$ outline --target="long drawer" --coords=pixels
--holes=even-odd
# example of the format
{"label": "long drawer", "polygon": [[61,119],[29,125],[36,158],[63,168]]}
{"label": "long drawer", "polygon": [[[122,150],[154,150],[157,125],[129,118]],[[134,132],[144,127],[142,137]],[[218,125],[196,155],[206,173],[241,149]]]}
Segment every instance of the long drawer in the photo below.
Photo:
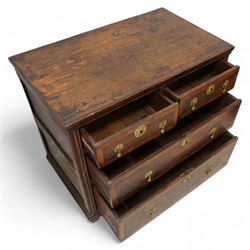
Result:
{"label": "long drawer", "polygon": [[164,175],[159,180],[136,194],[122,203],[114,209],[112,209],[100,193],[97,188],[94,187],[94,193],[97,206],[99,213],[104,217],[120,240],[124,240],[125,239],[163,212],[172,205],[190,192],[227,164],[234,147],[237,141],[237,137],[235,137],[228,132],[225,133],[192,156]]}
{"label": "long drawer", "polygon": [[92,181],[96,184],[111,207],[115,207],[126,199],[158,178],[185,159],[216,138],[232,126],[238,111],[241,101],[228,94],[211,103],[206,107],[196,112],[189,117],[184,119],[181,124],[166,134],[145,145],[119,160],[100,170],[89,156],[87,162]]}

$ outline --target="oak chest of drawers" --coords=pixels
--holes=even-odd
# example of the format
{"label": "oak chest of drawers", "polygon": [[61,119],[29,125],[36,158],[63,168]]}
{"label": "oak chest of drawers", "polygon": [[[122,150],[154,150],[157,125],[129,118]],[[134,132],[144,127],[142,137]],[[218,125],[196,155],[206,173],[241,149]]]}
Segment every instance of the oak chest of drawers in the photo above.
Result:
{"label": "oak chest of drawers", "polygon": [[241,101],[227,93],[234,87],[239,68],[228,62],[228,57],[235,47],[162,8],[153,11],[14,56],[10,58],[25,91],[47,154],[47,158],[91,222],[96,221],[100,215],[104,217],[120,240],[124,240],[191,191],[227,164],[237,140],[228,130],[234,123]]}

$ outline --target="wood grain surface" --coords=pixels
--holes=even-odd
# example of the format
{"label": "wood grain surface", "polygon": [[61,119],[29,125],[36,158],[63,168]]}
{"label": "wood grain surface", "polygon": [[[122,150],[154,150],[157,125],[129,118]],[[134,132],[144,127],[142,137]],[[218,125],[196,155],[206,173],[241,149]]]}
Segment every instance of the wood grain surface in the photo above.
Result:
{"label": "wood grain surface", "polygon": [[31,86],[37,92],[52,114],[62,127],[69,128],[76,126],[81,122],[86,123],[101,115],[108,113],[111,109],[115,109],[132,99],[145,94],[160,86],[166,81],[170,81],[186,74],[214,60],[228,55],[232,51],[233,46],[216,37],[166,10],[162,8],[151,12],[119,22],[91,31],[48,45],[11,57],[10,60],[26,84]]}

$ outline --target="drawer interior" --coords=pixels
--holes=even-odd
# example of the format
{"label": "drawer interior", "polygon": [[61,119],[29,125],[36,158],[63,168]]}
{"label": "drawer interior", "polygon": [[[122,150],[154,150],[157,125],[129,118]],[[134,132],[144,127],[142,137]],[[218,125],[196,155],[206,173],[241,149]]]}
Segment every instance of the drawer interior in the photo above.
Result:
{"label": "drawer interior", "polygon": [[168,144],[172,143],[177,140],[185,133],[189,130],[193,129],[197,126],[204,122],[205,122],[218,112],[222,112],[224,108],[228,107],[230,104],[234,103],[237,99],[228,93],[227,95],[221,97],[209,104],[205,107],[194,113],[188,117],[183,119],[182,123],[178,125],[173,129],[168,132],[168,133],[157,138],[137,149],[132,152],[126,156],[108,165],[108,167],[101,170],[106,176],[110,179],[114,178],[125,171],[134,166],[134,165],[160,150]]}
{"label": "drawer interior", "polygon": [[173,102],[159,93],[150,94],[123,107],[91,123],[84,128],[88,135],[96,142],[103,140],[119,131],[120,131],[131,125],[136,123],[168,106],[172,104]]}
{"label": "drawer interior", "polygon": [[188,173],[208,159],[214,155],[216,151],[223,147],[235,137],[228,132],[226,132],[214,141],[209,144],[195,154],[161,177],[158,180],[137,193],[133,196],[129,198],[124,202],[119,205],[113,210],[117,217],[121,217],[133,209],[139,206],[145,202],[157,193],[157,192],[167,188],[171,188],[171,186],[175,184],[179,179],[179,177],[184,175]]}
{"label": "drawer interior", "polygon": [[220,60],[205,67],[183,78],[168,85],[167,87],[171,90],[177,95],[181,95],[199,85],[215,77],[232,68],[234,66],[229,63],[224,61]]}

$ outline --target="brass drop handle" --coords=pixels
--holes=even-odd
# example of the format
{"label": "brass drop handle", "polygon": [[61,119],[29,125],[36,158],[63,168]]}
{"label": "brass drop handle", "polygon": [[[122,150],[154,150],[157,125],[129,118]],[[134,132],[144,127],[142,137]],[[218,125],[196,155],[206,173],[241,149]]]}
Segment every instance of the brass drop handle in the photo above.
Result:
{"label": "brass drop handle", "polygon": [[206,171],[207,176],[208,175],[212,173],[214,169],[213,165],[212,167],[211,165]]}
{"label": "brass drop handle", "polygon": [[116,146],[114,149],[114,153],[115,153],[117,158],[120,158],[122,155],[122,151],[124,147],[125,146],[121,143],[117,145]]}
{"label": "brass drop handle", "polygon": [[223,87],[223,93],[226,93],[227,92],[227,88],[229,83],[229,80],[226,80],[223,84],[222,89]]}
{"label": "brass drop handle", "polygon": [[191,100],[190,105],[193,112],[196,108],[196,106],[198,102],[198,99],[199,98],[195,97]]}
{"label": "brass drop handle", "polygon": [[148,171],[145,175],[145,179],[149,184],[152,180],[152,176],[153,172],[152,171]]}
{"label": "brass drop handle", "polygon": [[184,178],[182,182],[185,183],[189,182],[191,178],[191,175],[189,175],[185,177]]}
{"label": "brass drop handle", "polygon": [[210,130],[210,138],[213,139],[214,139],[214,138],[216,134],[217,128],[214,128]]}
{"label": "brass drop handle", "polygon": [[206,94],[208,95],[211,95],[214,91],[215,90],[215,86],[216,85],[212,84],[208,86],[210,87],[207,88]]}
{"label": "brass drop handle", "polygon": [[161,133],[164,134],[165,133],[165,129],[167,125],[167,120],[162,120],[164,121],[160,122],[159,127]]}
{"label": "brass drop handle", "polygon": [[156,212],[156,210],[157,209],[153,208],[149,211],[148,215],[149,213],[149,216],[153,216]]}

